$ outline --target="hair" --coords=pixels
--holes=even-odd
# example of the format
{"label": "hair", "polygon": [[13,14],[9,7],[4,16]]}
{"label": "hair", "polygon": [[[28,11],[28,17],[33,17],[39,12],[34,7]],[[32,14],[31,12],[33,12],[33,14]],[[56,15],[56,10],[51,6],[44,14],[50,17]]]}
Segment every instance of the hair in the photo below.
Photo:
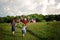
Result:
{"label": "hair", "polygon": [[11,22],[15,21],[14,17]]}

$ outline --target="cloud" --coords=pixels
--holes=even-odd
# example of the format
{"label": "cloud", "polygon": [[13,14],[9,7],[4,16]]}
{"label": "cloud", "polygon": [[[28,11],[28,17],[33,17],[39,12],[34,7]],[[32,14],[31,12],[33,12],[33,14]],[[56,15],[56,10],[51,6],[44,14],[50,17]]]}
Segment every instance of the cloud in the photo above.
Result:
{"label": "cloud", "polygon": [[60,3],[58,3],[57,8],[58,9],[60,9]]}
{"label": "cloud", "polygon": [[[59,15],[60,11],[59,12],[60,8],[60,1],[58,0],[0,0],[0,16],[5,16],[10,15],[10,16],[23,15],[23,14],[26,15],[34,13],[38,13],[38,14],[42,13],[43,15],[52,14],[52,13],[57,14],[58,13]],[[53,10],[52,11],[52,9],[53,9]]]}

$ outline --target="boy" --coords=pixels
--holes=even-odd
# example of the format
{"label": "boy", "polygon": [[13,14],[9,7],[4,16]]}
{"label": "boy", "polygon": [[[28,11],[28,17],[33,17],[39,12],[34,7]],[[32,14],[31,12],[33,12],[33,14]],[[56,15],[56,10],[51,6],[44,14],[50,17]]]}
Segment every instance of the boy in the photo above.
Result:
{"label": "boy", "polygon": [[28,19],[24,18],[23,22],[26,27],[28,22],[27,20]]}
{"label": "boy", "polygon": [[22,25],[22,37],[24,37],[26,32],[26,27],[23,23]]}

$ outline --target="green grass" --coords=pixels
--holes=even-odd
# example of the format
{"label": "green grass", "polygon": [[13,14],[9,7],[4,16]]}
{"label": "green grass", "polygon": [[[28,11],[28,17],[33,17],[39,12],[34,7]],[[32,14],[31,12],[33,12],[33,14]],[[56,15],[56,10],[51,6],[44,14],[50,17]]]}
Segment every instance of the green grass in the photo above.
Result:
{"label": "green grass", "polygon": [[56,22],[43,22],[33,23],[29,23],[28,25],[27,32],[24,39],[23,37],[22,39],[21,29],[20,28],[16,28],[15,34],[12,38],[11,32],[11,28],[10,24],[6,23],[0,23],[0,39],[3,40],[60,40],[60,21]]}

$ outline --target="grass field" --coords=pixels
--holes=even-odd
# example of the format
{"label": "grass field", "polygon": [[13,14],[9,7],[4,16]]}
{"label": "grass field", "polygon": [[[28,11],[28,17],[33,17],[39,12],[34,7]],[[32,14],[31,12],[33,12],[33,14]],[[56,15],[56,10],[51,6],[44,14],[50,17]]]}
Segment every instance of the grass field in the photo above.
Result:
{"label": "grass field", "polygon": [[60,21],[56,22],[43,22],[33,23],[29,23],[28,25],[27,32],[24,39],[23,37],[22,39],[21,29],[20,28],[16,28],[15,34],[12,38],[11,32],[11,28],[10,24],[6,23],[0,23],[0,39],[3,40],[60,40]]}

